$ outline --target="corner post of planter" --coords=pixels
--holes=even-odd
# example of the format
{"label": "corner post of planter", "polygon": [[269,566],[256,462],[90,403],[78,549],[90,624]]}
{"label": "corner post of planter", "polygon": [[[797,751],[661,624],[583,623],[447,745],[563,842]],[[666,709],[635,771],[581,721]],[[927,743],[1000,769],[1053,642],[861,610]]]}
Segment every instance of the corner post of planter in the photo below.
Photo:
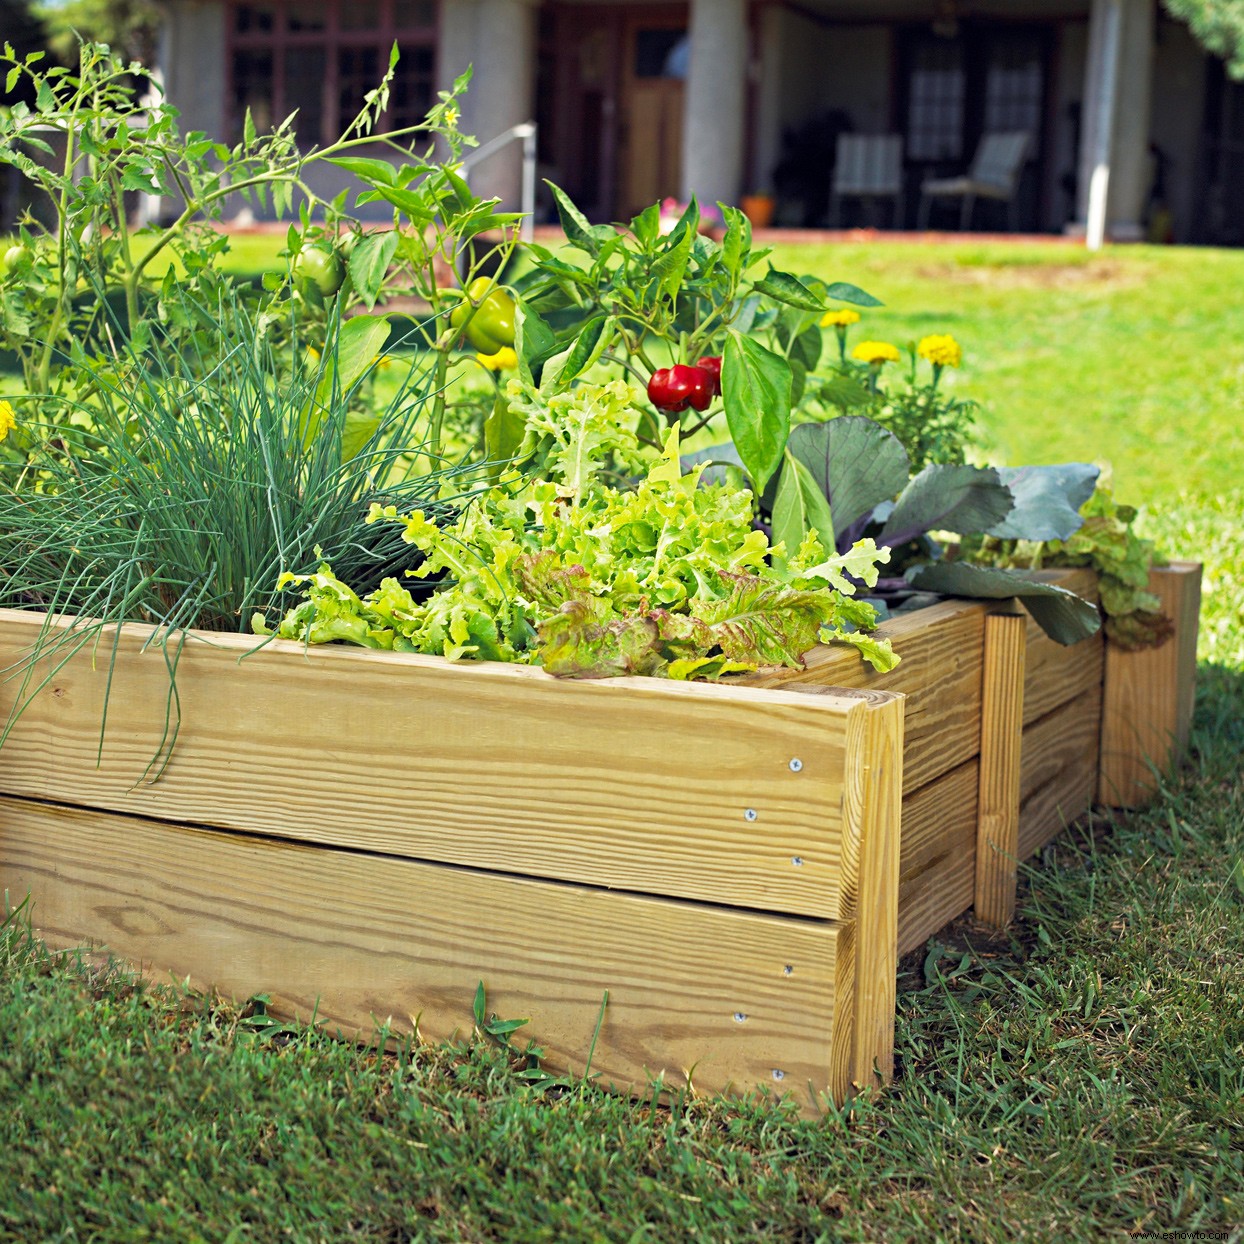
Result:
{"label": "corner post of planter", "polygon": [[1119,807],[1140,807],[1155,793],[1160,777],[1169,774],[1187,746],[1195,702],[1196,652],[1201,592],[1202,564],[1193,562],[1174,562],[1151,572],[1148,588],[1161,601],[1161,611],[1173,622],[1174,634],[1159,647],[1127,652],[1112,644],[1106,646],[1099,776],[1096,799],[1099,803]]}
{"label": "corner post of planter", "polygon": [[845,797],[847,817],[853,821],[859,844],[855,942],[854,1020],[851,1055],[853,1087],[857,1090],[892,1080],[897,977],[898,899],[900,855],[905,696],[882,692],[862,692],[870,706],[859,718],[849,754],[848,773],[856,776]]}
{"label": "corner post of planter", "polygon": [[974,904],[977,918],[996,927],[1003,927],[1013,918],[1016,898],[1019,837],[1021,759],[1027,627],[1027,616],[1020,614],[991,614],[985,618],[979,796],[977,825]]}

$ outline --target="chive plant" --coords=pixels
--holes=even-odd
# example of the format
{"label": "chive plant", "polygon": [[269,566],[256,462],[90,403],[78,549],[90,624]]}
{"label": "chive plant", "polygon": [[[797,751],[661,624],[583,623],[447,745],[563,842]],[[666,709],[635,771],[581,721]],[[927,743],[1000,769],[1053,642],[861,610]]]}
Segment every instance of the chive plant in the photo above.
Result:
{"label": "chive plant", "polygon": [[[225,288],[213,306],[187,298],[185,308],[204,328],[140,350],[122,344],[107,361],[73,359],[94,371],[95,383],[62,400],[69,406],[34,431],[37,443],[24,466],[0,473],[0,606],[49,614],[36,650],[8,673],[22,681],[8,727],[47,678],[86,643],[98,642],[112,623],[143,622],[153,627],[146,644],[163,648],[172,674],[187,630],[248,631],[252,614],[280,608],[277,581],[282,571],[311,567],[321,553],[366,590],[419,558],[392,524],[364,524],[371,501],[445,515],[472,493],[469,471],[427,454],[425,410],[433,383],[429,369],[412,366],[386,401],[369,394],[375,409],[361,411],[364,379],[344,390],[336,380],[334,346],[343,329],[338,321],[321,360],[309,362],[295,332],[277,347],[267,339],[259,313]],[[68,616],[66,625],[52,626],[53,615]]]}

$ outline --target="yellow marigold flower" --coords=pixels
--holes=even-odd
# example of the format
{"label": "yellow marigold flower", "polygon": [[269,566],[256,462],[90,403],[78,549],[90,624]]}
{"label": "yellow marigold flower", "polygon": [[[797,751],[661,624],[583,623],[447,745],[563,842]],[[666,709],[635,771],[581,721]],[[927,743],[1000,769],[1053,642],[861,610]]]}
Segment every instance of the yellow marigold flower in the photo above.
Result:
{"label": "yellow marigold flower", "polygon": [[865,341],[856,345],[852,351],[852,357],[858,360],[872,365],[879,366],[887,362],[898,362],[901,356],[898,348],[888,342],[872,341]]}
{"label": "yellow marigold flower", "polygon": [[821,327],[847,327],[860,321],[860,314],[854,310],[843,308],[827,312],[819,322]]}
{"label": "yellow marigold flower", "polygon": [[936,366],[960,367],[962,359],[962,349],[953,336],[946,334],[925,336],[918,343],[917,354]]}
{"label": "yellow marigold flower", "polygon": [[512,370],[517,368],[518,360],[516,352],[510,347],[503,347],[494,354],[487,354],[477,353],[475,357],[479,363],[489,370],[494,371]]}
{"label": "yellow marigold flower", "polygon": [[7,436],[17,425],[15,413],[12,406],[8,401],[0,400],[0,441],[4,440]]}

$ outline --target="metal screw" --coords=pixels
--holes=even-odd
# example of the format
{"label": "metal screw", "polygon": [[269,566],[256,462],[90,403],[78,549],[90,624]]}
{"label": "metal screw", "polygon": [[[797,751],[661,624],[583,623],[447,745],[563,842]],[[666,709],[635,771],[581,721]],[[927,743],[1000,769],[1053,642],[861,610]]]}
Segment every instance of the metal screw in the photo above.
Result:
{"label": "metal screw", "polygon": [[774,1068],[772,1072],[772,1076],[775,1081],[782,1081],[785,1077],[785,1073],[783,1070]]}
{"label": "metal screw", "polygon": [[745,820],[752,822],[756,821],[758,816],[757,812],[753,809],[749,808],[744,811]]}
{"label": "metal screw", "polygon": [[788,964],[783,967],[783,975],[788,977],[793,975],[793,965]]}
{"label": "metal screw", "polygon": [[740,1011],[736,1011],[733,1016],[734,1021],[737,1023],[742,1023],[746,1022],[748,1018],[747,1014]]}
{"label": "metal screw", "polygon": [[793,772],[799,772],[802,770],[803,764],[802,760],[798,758],[792,758],[789,762],[789,769]]}
{"label": "metal screw", "polygon": [[802,857],[794,856],[791,860],[792,865],[796,867],[802,867],[804,863]]}

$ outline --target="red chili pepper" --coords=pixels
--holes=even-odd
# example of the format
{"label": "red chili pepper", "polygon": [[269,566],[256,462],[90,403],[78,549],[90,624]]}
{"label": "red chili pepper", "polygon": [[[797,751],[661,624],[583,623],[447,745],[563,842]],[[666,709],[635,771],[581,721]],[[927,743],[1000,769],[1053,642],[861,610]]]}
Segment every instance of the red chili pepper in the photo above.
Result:
{"label": "red chili pepper", "polygon": [[679,364],[667,369],[660,369],[654,372],[648,384],[647,395],[657,409],[668,412],[680,412],[689,406],[698,411],[705,411],[711,403],[713,395],[712,383],[708,371],[702,367]]}
{"label": "red chili pepper", "polygon": [[721,380],[722,358],[718,356],[701,357],[697,362],[697,366],[709,375],[712,395],[716,396],[721,394]]}

